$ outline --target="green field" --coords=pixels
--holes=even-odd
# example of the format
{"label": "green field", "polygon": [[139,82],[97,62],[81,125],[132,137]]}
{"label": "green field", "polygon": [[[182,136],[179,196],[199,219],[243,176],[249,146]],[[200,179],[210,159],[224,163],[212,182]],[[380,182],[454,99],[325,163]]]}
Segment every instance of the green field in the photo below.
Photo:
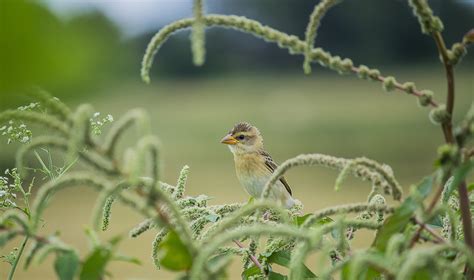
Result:
{"label": "green field", "polygon": [[[150,87],[137,82],[119,83],[87,98],[77,97],[72,103],[90,102],[99,112],[112,114],[116,119],[130,108],[141,107],[150,112],[154,133],[160,137],[163,145],[164,180],[173,184],[181,167],[187,163],[191,168],[188,183],[188,194],[193,195],[204,193],[214,198],[210,203],[243,202],[249,198],[240,186],[234,173],[232,155],[219,141],[237,121],[247,121],[257,126],[263,134],[267,150],[278,163],[302,153],[321,153],[351,158],[365,156],[392,166],[396,176],[405,189],[432,171],[437,148],[443,141],[440,128],[429,123],[427,109],[418,107],[414,97],[398,91],[387,94],[381,90],[381,84],[363,81],[351,76],[345,77],[315,72],[312,76],[296,75],[246,75],[184,80],[164,80],[154,76]],[[370,189],[369,184],[349,179],[338,193],[333,190],[336,172],[319,167],[306,167],[290,171],[287,177],[296,198],[303,202],[306,211],[311,211],[335,204],[364,201]],[[71,189],[57,195],[46,212],[43,234],[51,233],[60,228],[61,238],[80,247],[82,253],[86,252],[87,243],[83,231],[88,222],[96,194],[89,190]],[[168,279],[169,274],[154,269],[150,260],[152,233],[148,232],[136,240],[125,240],[122,245],[123,252],[143,259],[143,266],[115,263],[110,269],[117,279]],[[393,69],[389,72],[402,81],[415,81],[419,89],[430,88],[435,92],[435,99],[444,101],[445,85],[442,67],[435,71],[426,71],[422,68],[409,70]],[[473,69],[464,68],[457,72],[457,120],[472,102],[474,95]],[[120,232],[125,232],[140,221],[136,215],[121,207],[116,207],[112,214],[110,232],[104,233],[104,239]],[[26,274],[22,269],[17,270],[16,279],[54,279],[53,265],[32,266]],[[2,143],[1,158],[6,159],[11,157],[11,148]],[[3,262],[0,266],[0,279],[5,279],[8,268]],[[231,279],[240,279],[239,270],[234,269]],[[131,134],[125,142],[133,143],[134,139]],[[236,261],[233,266],[237,268],[241,265]]]}

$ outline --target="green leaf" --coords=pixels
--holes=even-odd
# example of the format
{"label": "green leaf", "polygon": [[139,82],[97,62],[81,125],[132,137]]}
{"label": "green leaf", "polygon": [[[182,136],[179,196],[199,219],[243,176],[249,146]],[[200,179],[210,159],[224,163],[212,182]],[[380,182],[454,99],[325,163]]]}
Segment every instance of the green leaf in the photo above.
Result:
{"label": "green leaf", "polygon": [[135,257],[133,257],[125,255],[115,255],[113,258],[113,260],[118,261],[128,262],[129,263],[138,265],[142,265],[142,264],[141,260]]}
{"label": "green leaf", "polygon": [[254,276],[261,274],[261,272],[259,268],[256,266],[254,265],[244,270],[241,274],[242,280],[247,280],[249,277]]}
{"label": "green leaf", "polygon": [[[267,260],[270,263],[274,263],[285,267],[289,267],[291,256],[291,254],[287,251],[277,251],[272,254]],[[303,274],[305,278],[313,278],[317,277],[315,274],[304,265],[304,274]]]}
{"label": "green leaf", "polygon": [[469,184],[467,188],[468,192],[470,192],[474,190],[474,183],[470,183],[472,184]]}
{"label": "green leaf", "polygon": [[438,227],[442,227],[443,225],[442,219],[441,215],[437,215],[433,217],[430,221],[426,222],[427,225]]}
{"label": "green leaf", "polygon": [[73,280],[79,268],[80,260],[77,254],[73,251],[63,251],[58,253],[54,265],[55,271],[57,275],[59,280]]}
{"label": "green leaf", "polygon": [[[254,265],[249,268],[243,271],[241,277],[242,275],[242,280],[246,280],[253,276],[261,275],[262,274],[259,268]],[[287,276],[271,271],[268,273],[268,277],[264,279],[273,280],[287,280],[288,278]]]}
{"label": "green leaf", "polygon": [[453,175],[454,178],[452,182],[445,191],[445,196],[444,194],[445,201],[442,202],[447,202],[447,200],[451,195],[454,190],[458,188],[458,187],[461,183],[465,179],[472,168],[474,168],[474,161],[469,161],[462,164],[457,168],[454,170]]}
{"label": "green leaf", "polygon": [[248,200],[247,204],[251,204],[254,203],[255,199],[254,197],[250,196]]}
{"label": "green leaf", "polygon": [[210,214],[206,216],[206,219],[209,221],[214,223],[215,222],[220,218],[220,216],[216,214]]}
{"label": "green leaf", "polygon": [[271,271],[268,275],[268,279],[271,280],[287,280],[288,278],[287,276]]}
{"label": "green leaf", "polygon": [[[389,240],[395,233],[402,232],[410,221],[410,219],[415,211],[418,207],[416,200],[409,196],[401,205],[401,206],[396,209],[394,213],[385,220],[384,224],[381,229],[377,233],[374,242],[372,246],[383,252],[386,250],[386,247]],[[433,182],[433,176],[429,176],[424,178],[417,188],[418,193],[422,198],[426,198],[431,191]]]}
{"label": "green leaf", "polygon": [[105,272],[105,268],[107,264],[110,260],[112,256],[111,251],[106,248],[100,247],[96,247],[92,253],[87,257],[83,265],[80,275],[80,280],[99,280],[103,278]]}
{"label": "green leaf", "polygon": [[342,269],[341,270],[341,279],[343,280],[356,279],[371,279],[369,280],[376,279],[380,279],[381,273],[370,266],[367,266],[354,277],[351,262],[347,262],[349,263],[344,264]]}
{"label": "green leaf", "polygon": [[[300,226],[313,214],[310,213],[303,216],[298,216],[294,218],[294,221],[295,225]],[[322,225],[330,223],[334,221],[334,220],[327,216],[319,219],[315,222],[313,226]]]}
{"label": "green leaf", "polygon": [[12,231],[7,231],[3,233],[0,233],[0,248],[2,248],[7,244],[9,240],[13,239],[16,235],[16,233]]}
{"label": "green leaf", "polygon": [[192,259],[191,255],[186,247],[182,242],[178,235],[174,231],[170,230],[170,231],[160,244],[158,249],[159,253],[160,264],[164,267],[170,270],[175,271],[181,271],[190,269],[192,265]]}
{"label": "green leaf", "polygon": [[108,242],[112,247],[114,250],[122,240],[123,236],[119,235],[112,237]]}
{"label": "green leaf", "polygon": [[429,268],[422,268],[424,269],[419,269],[412,275],[411,279],[414,280],[429,280],[434,279],[432,278],[436,276],[432,274]]}

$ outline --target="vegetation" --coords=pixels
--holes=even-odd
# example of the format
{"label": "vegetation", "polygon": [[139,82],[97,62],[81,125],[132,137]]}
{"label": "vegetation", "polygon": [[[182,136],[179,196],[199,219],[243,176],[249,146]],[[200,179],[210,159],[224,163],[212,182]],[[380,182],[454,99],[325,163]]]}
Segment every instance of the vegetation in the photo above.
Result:
{"label": "vegetation", "polygon": [[[420,0],[409,1],[424,33],[433,37],[445,69],[448,85],[445,104],[435,101],[432,91],[419,89],[411,82],[401,83],[391,76],[382,76],[379,70],[362,65],[356,67],[350,59],[333,56],[322,48],[313,48],[317,30],[323,15],[336,2],[323,0],[315,8],[309,20],[305,41],[243,17],[204,14],[202,1],[195,0],[193,18],[180,20],[165,27],[152,39],[143,60],[142,78],[149,83],[149,71],[154,57],[162,43],[174,32],[188,27],[192,28],[192,49],[195,64],[200,65],[204,62],[204,28],[210,26],[221,26],[247,32],[304,57],[304,71],[309,74],[314,61],[341,74],[355,74],[362,79],[381,82],[385,92],[400,91],[416,97],[420,106],[431,108],[430,120],[441,127],[446,143],[439,148],[436,169],[418,184],[412,186],[408,195],[403,197],[402,188],[390,167],[367,158],[346,159],[322,154],[301,155],[283,162],[268,182],[263,197],[244,204],[211,205],[207,195],[185,196],[189,167],[183,167],[174,186],[161,181],[161,144],[150,132],[150,122],[145,111],[138,109],[132,110],[116,121],[108,114],[104,119],[87,103],[72,110],[59,100],[42,91],[35,91],[37,103],[1,113],[0,121],[6,124],[1,128],[8,140],[25,143],[16,154],[17,168],[7,171],[0,181],[0,198],[2,213],[0,217],[0,246],[19,235],[25,236],[20,248],[3,257],[12,265],[9,278],[13,278],[20,258],[25,258],[25,265],[41,261],[49,254],[56,254],[55,271],[60,279],[101,279],[108,274],[107,265],[115,260],[139,263],[138,259],[120,254],[117,249],[121,236],[105,241],[98,240],[97,231],[106,231],[115,219],[111,214],[114,203],[122,203],[144,218],[128,234],[134,239],[150,229],[156,232],[151,248],[152,260],[157,267],[177,272],[184,279],[207,279],[224,278],[231,258],[236,255],[243,259],[242,279],[305,279],[318,278],[329,279],[339,274],[344,279],[471,279],[474,267],[471,204],[470,192],[474,186],[465,183],[474,165],[472,142],[474,134],[474,106],[467,112],[462,122],[453,124],[455,90],[453,69],[465,53],[468,45],[474,41],[474,31],[468,32],[461,42],[447,48],[441,34],[443,27],[441,20],[434,16],[426,1]],[[339,170],[334,188],[339,189],[349,174],[366,181],[372,186],[366,203],[339,205],[307,214],[302,214],[302,204],[287,210],[265,199],[265,195],[278,178],[293,167],[317,165]],[[61,241],[59,236],[38,236],[44,211],[57,192],[73,186],[94,188],[99,193],[90,229],[85,230],[91,242],[91,252],[81,261],[77,250]],[[36,183],[25,184],[24,179],[30,170],[24,158],[33,153],[47,179],[31,202],[31,192]],[[360,229],[375,231],[374,241],[368,248],[354,250],[351,242]],[[117,145],[134,124],[139,129],[136,145],[121,150]],[[53,135],[33,136],[26,123],[38,124],[50,130]],[[320,252],[319,266],[306,266],[304,260],[313,252]],[[66,154],[63,166],[55,167],[52,155],[58,151]],[[386,201],[388,196],[400,202],[391,207]],[[276,265],[286,267],[285,272],[275,272]],[[111,128],[102,134],[103,126],[112,122]]]}

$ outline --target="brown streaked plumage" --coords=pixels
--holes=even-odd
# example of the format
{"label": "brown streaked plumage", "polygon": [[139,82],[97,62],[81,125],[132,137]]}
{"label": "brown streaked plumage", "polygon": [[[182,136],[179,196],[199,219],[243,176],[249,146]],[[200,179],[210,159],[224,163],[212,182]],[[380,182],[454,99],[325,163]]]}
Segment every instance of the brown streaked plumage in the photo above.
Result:
{"label": "brown streaked plumage", "polygon": [[[227,144],[234,156],[235,167],[237,176],[240,182],[251,196],[258,198],[261,194],[266,183],[269,179],[274,171],[278,167],[269,154],[263,149],[263,139],[258,129],[246,122],[240,122],[235,125],[221,141],[221,143]],[[283,204],[288,208],[294,205],[291,188],[283,176],[273,187],[270,193],[270,197]]]}

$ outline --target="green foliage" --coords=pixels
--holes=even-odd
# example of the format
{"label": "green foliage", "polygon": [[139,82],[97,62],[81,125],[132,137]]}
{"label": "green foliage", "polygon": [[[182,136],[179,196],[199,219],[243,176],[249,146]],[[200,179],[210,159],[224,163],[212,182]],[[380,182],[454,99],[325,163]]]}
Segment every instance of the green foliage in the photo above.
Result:
{"label": "green foliage", "polygon": [[67,251],[65,252],[58,252],[56,258],[54,265],[55,270],[57,275],[60,280],[73,280],[79,268],[80,262],[79,256],[73,251]]}
{"label": "green foliage", "polygon": [[111,251],[106,248],[102,247],[98,247],[88,256],[87,256],[81,270],[80,275],[80,280],[98,280],[102,279],[105,273],[105,268],[108,262],[112,257]]}
{"label": "green foliage", "polygon": [[164,268],[174,271],[182,271],[189,270],[192,266],[192,257],[186,246],[181,241],[179,236],[174,231],[170,231],[163,240],[158,247],[159,254],[157,257],[162,260],[160,262]]}
{"label": "green foliage", "polygon": [[[383,228],[377,232],[374,242],[373,246],[377,249],[383,252],[386,251],[388,243],[392,236],[397,233],[403,232],[408,224],[409,224],[413,214],[419,206],[418,201],[411,196],[410,196],[397,208],[393,214],[385,220]],[[431,193],[433,183],[433,179],[431,176],[424,179],[417,187],[412,190],[418,193],[413,195],[419,197],[423,199]]]}
{"label": "green foliage", "polygon": [[90,91],[97,88],[101,84],[120,73],[119,66],[130,63],[129,56],[123,46],[118,28],[105,16],[96,11],[83,12],[66,20],[59,17],[47,8],[46,4],[36,1],[17,0],[13,1],[2,1],[0,5],[1,15],[1,25],[10,27],[0,29],[0,45],[8,47],[9,51],[0,54],[1,65],[0,74],[1,109],[7,108],[21,101],[19,91],[24,91],[35,85],[55,90],[61,97],[69,96]]}

